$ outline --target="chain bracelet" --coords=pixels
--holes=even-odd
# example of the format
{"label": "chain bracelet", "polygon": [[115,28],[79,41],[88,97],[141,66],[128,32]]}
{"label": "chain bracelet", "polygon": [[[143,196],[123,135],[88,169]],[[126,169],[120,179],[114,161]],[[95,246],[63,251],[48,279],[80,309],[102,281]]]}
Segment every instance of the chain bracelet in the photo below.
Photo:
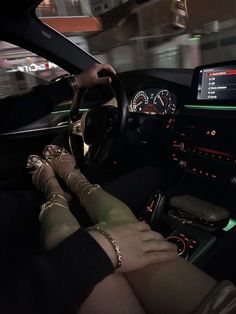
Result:
{"label": "chain bracelet", "polygon": [[94,226],[86,228],[89,231],[96,231],[100,233],[106,237],[108,239],[112,246],[115,252],[117,259],[116,265],[115,268],[116,269],[120,268],[122,264],[122,256],[119,245],[117,243],[112,237],[110,233],[109,233],[103,229],[99,227]]}

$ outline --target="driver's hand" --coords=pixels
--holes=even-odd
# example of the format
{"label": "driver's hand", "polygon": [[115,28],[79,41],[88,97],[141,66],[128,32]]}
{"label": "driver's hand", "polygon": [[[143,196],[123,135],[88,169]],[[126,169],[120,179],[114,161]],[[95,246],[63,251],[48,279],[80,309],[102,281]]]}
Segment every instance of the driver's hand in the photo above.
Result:
{"label": "driver's hand", "polygon": [[[119,246],[122,256],[122,266],[117,270],[120,272],[127,272],[139,269],[152,264],[173,260],[178,257],[177,248],[174,244],[167,241],[160,233],[152,231],[148,225],[141,222],[135,223],[128,223],[120,225],[112,225],[106,224],[100,225],[103,229],[108,231]],[[109,241],[101,234],[95,231],[90,231],[90,233],[105,251],[111,260],[114,266],[116,265],[116,255]]]}
{"label": "driver's hand", "polygon": [[78,88],[87,88],[91,87],[95,85],[106,85],[110,84],[112,80],[111,79],[110,77],[99,77],[99,72],[104,71],[108,71],[114,73],[112,74],[116,74],[116,72],[111,65],[105,64],[95,64],[83,72],[76,76],[76,80],[77,82]]}

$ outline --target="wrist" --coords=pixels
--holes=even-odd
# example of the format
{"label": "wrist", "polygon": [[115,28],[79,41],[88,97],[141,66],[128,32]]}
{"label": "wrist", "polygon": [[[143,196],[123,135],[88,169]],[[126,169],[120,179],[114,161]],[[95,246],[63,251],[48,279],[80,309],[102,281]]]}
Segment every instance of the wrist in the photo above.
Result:
{"label": "wrist", "polygon": [[73,92],[74,95],[79,88],[80,88],[78,83],[77,76],[75,75],[71,75],[67,77],[67,81],[69,85]]}
{"label": "wrist", "polygon": [[88,231],[93,233],[91,235],[95,238],[107,254],[112,262],[115,269],[117,269],[121,267],[122,263],[122,256],[119,245],[117,243],[113,238],[109,232],[98,226],[95,226],[87,228]]}
{"label": "wrist", "polygon": [[92,230],[88,232],[97,242],[102,248],[105,252],[111,261],[114,268],[115,268],[116,264],[116,255],[109,242],[103,235],[95,231]]}

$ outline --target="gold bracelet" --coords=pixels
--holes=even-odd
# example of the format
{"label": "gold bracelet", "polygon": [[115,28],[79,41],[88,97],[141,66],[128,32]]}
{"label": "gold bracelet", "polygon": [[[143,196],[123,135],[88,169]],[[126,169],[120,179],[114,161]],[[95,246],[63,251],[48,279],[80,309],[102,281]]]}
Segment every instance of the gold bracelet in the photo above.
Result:
{"label": "gold bracelet", "polygon": [[100,233],[106,237],[108,239],[112,246],[115,252],[117,258],[117,262],[115,268],[116,269],[118,269],[122,264],[122,255],[119,246],[116,241],[112,238],[111,234],[99,227],[93,226],[86,229],[89,231],[96,231]]}

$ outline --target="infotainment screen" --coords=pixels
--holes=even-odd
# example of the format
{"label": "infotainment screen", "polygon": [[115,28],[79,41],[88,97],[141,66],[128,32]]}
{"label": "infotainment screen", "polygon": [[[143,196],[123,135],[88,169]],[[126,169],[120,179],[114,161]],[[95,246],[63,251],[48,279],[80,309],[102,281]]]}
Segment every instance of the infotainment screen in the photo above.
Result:
{"label": "infotainment screen", "polygon": [[202,68],[204,67],[199,68],[198,78],[197,95],[197,100],[236,100],[236,63],[235,65],[225,66],[218,66],[207,68]]}

